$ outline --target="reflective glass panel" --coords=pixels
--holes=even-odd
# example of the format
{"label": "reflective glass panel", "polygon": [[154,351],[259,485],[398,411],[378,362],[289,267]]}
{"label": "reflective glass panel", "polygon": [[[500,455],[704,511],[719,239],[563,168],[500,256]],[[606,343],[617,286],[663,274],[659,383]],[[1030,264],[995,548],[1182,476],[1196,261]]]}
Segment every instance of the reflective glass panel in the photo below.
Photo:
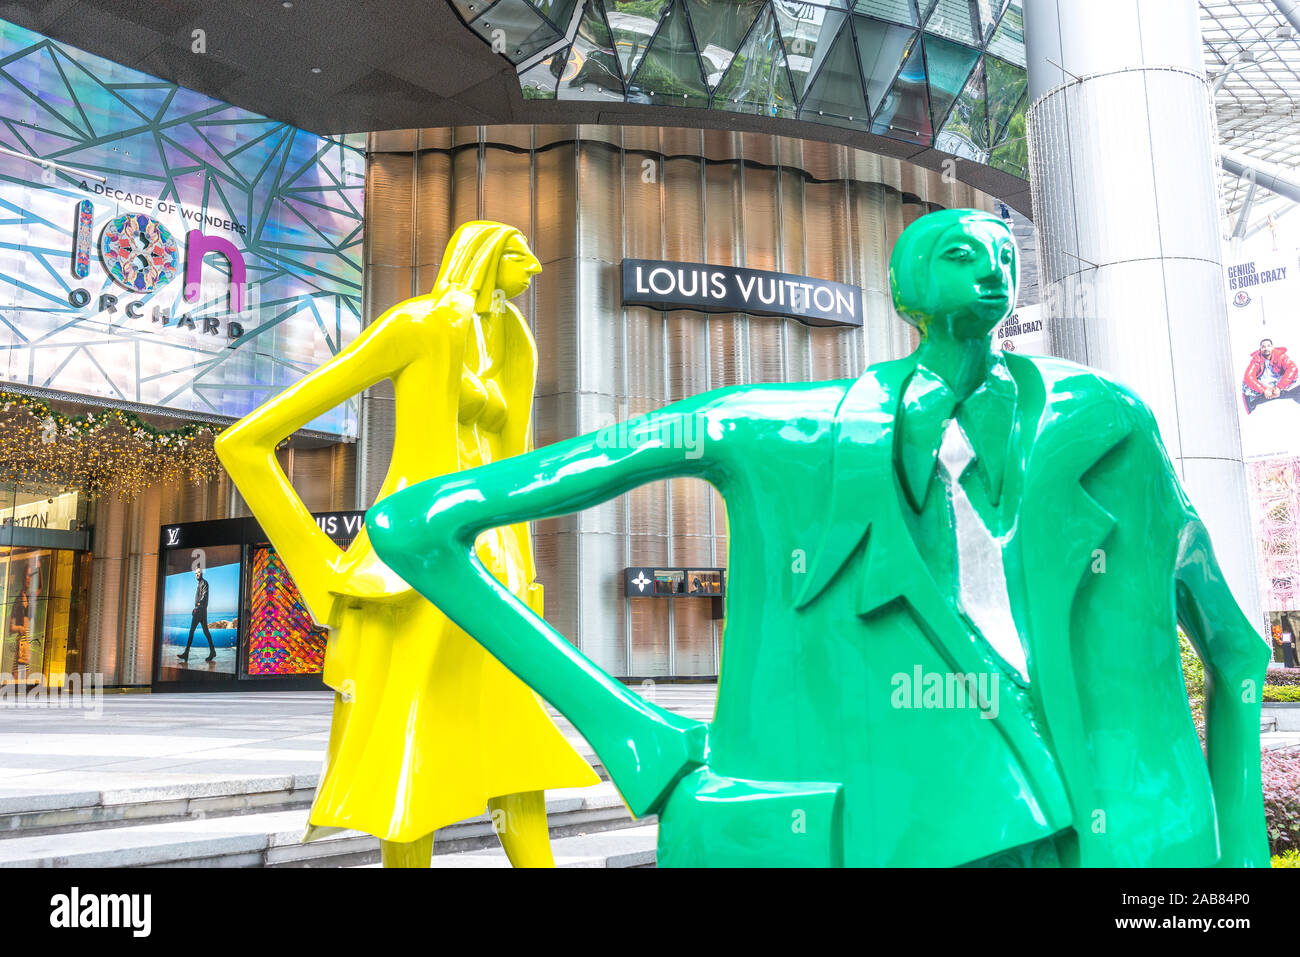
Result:
{"label": "reflective glass panel", "polygon": [[956,155],[984,162],[989,140],[983,62],[976,65],[935,141],[936,148]]}
{"label": "reflective glass panel", "polygon": [[1025,91],[1027,86],[1027,75],[1025,71],[991,56],[985,56],[985,65],[989,119],[991,140],[996,140]]}
{"label": "reflective glass panel", "polygon": [[675,3],[664,18],[661,27],[628,86],[628,101],[666,105],[707,107],[709,98],[700,69],[700,63],[693,44],[688,23],[681,7]]}
{"label": "reflective glass panel", "polygon": [[720,83],[732,59],[764,5],[763,0],[740,0],[724,3],[701,0],[687,0],[686,4],[698,47],[707,84],[711,90]]}
{"label": "reflective glass panel", "polygon": [[776,13],[796,94],[801,98],[806,91],[808,84],[824,61],[846,19],[844,12],[791,0],[773,0],[773,8]]}
{"label": "reflective glass panel", "polygon": [[733,60],[722,82],[714,93],[713,106],[729,111],[787,117],[794,117],[796,104],[773,14],[767,11],[760,19]]}
{"label": "reflective glass panel", "polygon": [[981,43],[987,41],[993,33],[1000,19],[1008,4],[1009,0],[975,0],[978,34]]}
{"label": "reflective glass panel", "polygon": [[900,24],[914,25],[917,23],[915,10],[912,0],[856,0],[853,4],[853,12],[863,14]]}
{"label": "reflective glass panel", "polygon": [[915,30],[892,24],[888,24],[862,17],[854,17],[854,29],[869,106],[874,112],[878,108],[899,70],[911,43],[917,34]]}
{"label": "reflective glass panel", "polygon": [[550,19],[553,24],[563,31],[568,28],[577,0],[528,0],[537,10]]}
{"label": "reflective glass panel", "polygon": [[872,131],[896,139],[927,145],[932,142],[932,130],[923,45],[919,33],[910,43],[905,64],[883,102],[875,109]]}
{"label": "reflective glass panel", "polygon": [[642,0],[606,0],[605,12],[622,68],[622,76],[629,77],[635,72],[659,25],[660,19],[669,4]]}
{"label": "reflective glass panel", "polygon": [[568,51],[563,49],[519,75],[524,99],[555,99],[559,77],[566,71]]}
{"label": "reflective glass panel", "polygon": [[559,34],[524,0],[498,0],[491,8],[472,22],[471,27],[490,44],[500,36],[505,40],[505,56],[515,63],[521,62],[561,38]]}
{"label": "reflective glass panel", "polygon": [[970,0],[939,0],[925,25],[925,31],[965,43],[974,45],[976,41],[976,33],[972,24]]}
{"label": "reflective glass panel", "polygon": [[1022,67],[1026,65],[1025,45],[1022,6],[1017,2],[1010,5],[997,28],[995,34],[988,47],[988,51]]}
{"label": "reflective glass panel", "polygon": [[991,166],[1025,179],[1029,179],[1027,142],[1025,134],[1025,116],[1028,98],[1026,93],[1021,99],[1001,135],[997,146],[993,149],[990,159]]}
{"label": "reflective glass panel", "polygon": [[487,11],[495,0],[453,0],[454,5],[466,22],[470,22]]}
{"label": "reflective glass panel", "polygon": [[869,119],[851,32],[846,29],[826,52],[823,63],[817,73],[812,86],[801,105],[800,117],[846,126],[867,126]]}
{"label": "reflective glass panel", "polygon": [[930,89],[931,111],[935,127],[940,127],[952,104],[962,90],[979,56],[977,50],[928,35],[923,41]]}
{"label": "reflective glass panel", "polygon": [[565,68],[557,88],[558,99],[609,99],[622,100],[624,91],[618,60],[609,31],[602,16],[598,2],[589,2],[586,6],[573,44],[569,51]]}

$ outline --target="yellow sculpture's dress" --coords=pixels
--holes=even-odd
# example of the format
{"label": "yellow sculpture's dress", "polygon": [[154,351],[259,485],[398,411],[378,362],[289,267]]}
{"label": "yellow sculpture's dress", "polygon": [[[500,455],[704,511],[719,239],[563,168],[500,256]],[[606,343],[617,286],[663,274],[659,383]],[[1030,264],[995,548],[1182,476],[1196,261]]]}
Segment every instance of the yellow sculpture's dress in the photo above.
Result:
{"label": "yellow sculpture's dress", "polygon": [[[597,783],[598,777],[559,732],[536,695],[376,557],[364,531],[345,552],[327,540],[275,462],[274,447],[282,437],[340,401],[387,377],[394,381],[396,436],[390,469],[376,500],[425,479],[520,453],[531,445],[530,418],[536,367],[535,346],[523,318],[505,301],[488,316],[476,314],[473,291],[435,289],[434,294],[409,300],[386,312],[334,360],[272,400],[218,438],[218,453],[295,580],[312,614],[329,627],[323,679],[337,693],[327,757],[305,840],[337,827],[361,830],[392,842],[413,842],[445,825],[482,813],[490,797]],[[522,524],[483,534],[477,547],[486,567],[529,605],[541,612],[541,586],[536,584],[528,525]],[[464,377],[487,388],[491,399],[479,411],[466,410]]]}
{"label": "yellow sculpture's dress", "polygon": [[[326,652],[324,682],[344,694],[335,711],[327,766],[310,816],[311,825],[354,828],[398,842],[411,841],[441,826],[481,813],[489,797],[550,788],[591,785],[599,779],[558,732],[536,695],[424,598],[413,591],[382,605],[340,597]],[[541,613],[541,587],[534,583],[528,526],[521,524],[483,534],[477,548],[486,567],[519,597]],[[503,457],[502,446],[512,437],[476,424],[457,424],[457,468],[468,468]],[[525,324],[510,310],[515,336],[529,337]],[[430,431],[419,440],[444,442],[446,433]],[[524,451],[523,444],[505,454]],[[368,539],[360,547],[370,552]]]}

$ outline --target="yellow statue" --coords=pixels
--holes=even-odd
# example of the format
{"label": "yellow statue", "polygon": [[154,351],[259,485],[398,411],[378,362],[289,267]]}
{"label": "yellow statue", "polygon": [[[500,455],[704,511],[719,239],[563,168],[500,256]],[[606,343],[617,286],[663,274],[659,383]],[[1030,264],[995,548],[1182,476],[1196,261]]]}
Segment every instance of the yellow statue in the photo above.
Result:
{"label": "yellow statue", "polygon": [[[381,562],[364,531],[344,552],[321,531],[276,461],[275,448],[286,436],[350,397],[386,378],[394,382],[396,434],[391,463],[377,500],[418,482],[522,453],[531,448],[531,407],[536,375],[536,346],[522,315],[507,301],[524,291],[541,268],[520,231],[499,223],[471,222],[459,227],[447,247],[434,290],[389,309],[335,358],[250,414],[218,437],[216,452],[295,580],[313,617],[330,628],[323,678],[336,692],[327,763],[310,815],[306,841],[332,828],[353,828],[380,837],[384,866],[429,866],[435,829],[488,810],[513,866],[552,866],[543,789],[595,784],[599,778],[562,737],[537,697],[480,646]],[[520,523],[480,535],[477,554],[497,578],[540,614],[543,590],[537,585],[528,524]]]}

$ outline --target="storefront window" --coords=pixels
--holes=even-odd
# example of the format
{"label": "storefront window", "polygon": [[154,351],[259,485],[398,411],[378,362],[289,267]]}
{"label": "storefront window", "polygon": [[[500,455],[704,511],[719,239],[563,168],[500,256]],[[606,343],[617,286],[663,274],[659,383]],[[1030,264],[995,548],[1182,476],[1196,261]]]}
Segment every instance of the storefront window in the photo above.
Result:
{"label": "storefront window", "polygon": [[[156,687],[183,687],[185,683],[220,681],[232,684],[248,680],[309,679],[323,672],[327,631],[315,624],[287,568],[254,519],[245,518],[167,525],[160,530],[160,597],[155,660]],[[321,529],[341,549],[346,549],[363,527],[364,513],[359,511],[313,513]]]}
{"label": "storefront window", "polygon": [[90,554],[88,547],[88,502],[75,492],[27,486],[0,488],[0,622],[4,623],[0,644],[0,682],[8,684],[31,684],[40,681],[49,687],[63,687],[67,674],[82,672],[81,659],[87,625]]}

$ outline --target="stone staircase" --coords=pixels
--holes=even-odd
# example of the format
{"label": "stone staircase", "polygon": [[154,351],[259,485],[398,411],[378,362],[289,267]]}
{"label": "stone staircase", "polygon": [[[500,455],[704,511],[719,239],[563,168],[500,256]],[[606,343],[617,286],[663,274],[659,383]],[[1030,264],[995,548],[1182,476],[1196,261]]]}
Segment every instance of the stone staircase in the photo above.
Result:
{"label": "stone staircase", "polygon": [[[214,781],[196,781],[114,791],[34,793],[0,797],[0,867],[338,867],[379,866],[380,849],[375,837],[352,831],[337,832],[304,845],[300,841],[316,784],[315,776],[265,776]],[[607,779],[593,787],[547,791],[547,811],[557,866],[580,867],[653,867],[657,829],[654,819],[634,821]],[[434,867],[509,867],[489,818],[483,815],[440,829],[435,836]]]}

